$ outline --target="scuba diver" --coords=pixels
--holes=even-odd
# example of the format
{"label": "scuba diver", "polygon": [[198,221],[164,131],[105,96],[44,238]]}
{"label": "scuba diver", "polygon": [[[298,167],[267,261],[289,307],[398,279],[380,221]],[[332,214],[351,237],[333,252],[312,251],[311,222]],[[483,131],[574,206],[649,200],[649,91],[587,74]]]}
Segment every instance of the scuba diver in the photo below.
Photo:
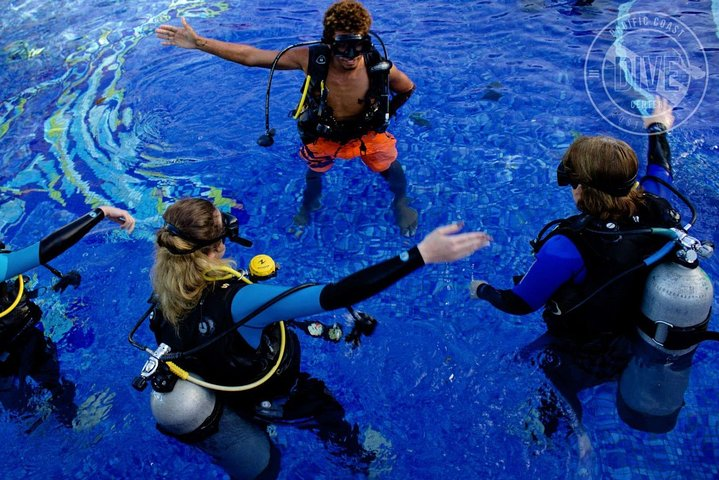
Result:
{"label": "scuba diver", "polygon": [[[674,121],[671,105],[657,96],[652,114],[643,120],[648,133],[648,162],[646,175],[637,183],[638,162],[635,152],[624,142],[607,136],[581,137],[575,140],[564,154],[557,170],[557,181],[560,186],[572,186],[572,196],[581,214],[548,223],[532,243],[536,258],[534,263],[513,289],[498,289],[483,281],[473,281],[470,286],[471,297],[487,301],[497,308],[510,314],[523,315],[544,307],[543,315],[548,332],[527,347],[523,353],[537,358],[540,366],[556,388],[544,399],[540,414],[546,436],[556,431],[559,416],[568,415],[581,425],[581,406],[577,395],[579,391],[617,378],[632,356],[632,341],[641,312],[642,293],[650,266],[676,249],[676,235],[684,235],[679,215],[666,198],[673,190],[671,157],[667,134]],[[571,407],[571,412],[556,411],[557,391]]]}
{"label": "scuba diver", "polygon": [[49,391],[52,411],[63,425],[71,427],[78,408],[74,403],[75,386],[60,374],[56,345],[44,333],[40,323],[42,311],[32,300],[38,294],[25,288],[26,281],[22,273],[43,264],[61,279],[52,289],[62,291],[70,285],[79,286],[80,278],[76,272],[62,273],[47,264],[76,243],[105,217],[117,223],[130,234],[134,228],[135,220],[127,211],[109,206],[101,206],[50,234],[35,244],[17,251],[8,251],[0,242],[0,403],[9,411],[24,413],[29,408],[34,391],[26,378],[31,377],[40,388]]}
{"label": "scuba diver", "polygon": [[[387,182],[394,197],[391,206],[402,235],[411,236],[417,230],[418,212],[408,204],[406,175],[397,159],[396,139],[387,130],[390,119],[415,91],[415,84],[400,70],[373,46],[370,35],[371,16],[361,3],[353,0],[342,0],[331,5],[324,14],[322,41],[290,46],[281,52],[258,49],[248,45],[224,42],[199,36],[183,18],[181,27],[162,25],[156,29],[156,35],[167,45],[200,50],[246,66],[288,70],[303,70],[306,74],[302,98],[295,114],[302,144],[299,155],[307,164],[306,183],[300,208],[293,221],[297,226],[309,225],[311,212],[321,209],[322,178],[336,160],[360,157],[370,170],[380,174]],[[257,142],[267,147],[273,143],[274,130],[269,128],[269,88],[268,84],[266,112],[266,133]]]}
{"label": "scuba diver", "polygon": [[[196,445],[211,456],[233,478],[272,478],[279,470],[279,456],[266,431],[267,423],[284,422],[315,431],[320,438],[366,469],[373,456],[358,443],[358,426],[352,427],[344,418],[344,410],[328,391],[324,383],[300,371],[300,342],[284,321],[337,309],[349,307],[378,293],[424,265],[458,260],[489,244],[489,236],[480,232],[458,233],[462,226],[457,224],[437,228],[414,247],[399,255],[329,284],[304,284],[293,288],[250,282],[243,273],[230,269],[231,261],[224,258],[226,239],[249,247],[253,243],[239,236],[238,224],[230,214],[220,212],[209,200],[191,198],[180,200],[168,208],[163,216],[166,223],[156,234],[157,247],[152,276],[154,302],[130,334],[130,342],[151,356],[133,385],[140,390],[152,382],[151,406],[159,430],[182,441]],[[139,345],[132,337],[147,316],[159,347],[155,350]]]}

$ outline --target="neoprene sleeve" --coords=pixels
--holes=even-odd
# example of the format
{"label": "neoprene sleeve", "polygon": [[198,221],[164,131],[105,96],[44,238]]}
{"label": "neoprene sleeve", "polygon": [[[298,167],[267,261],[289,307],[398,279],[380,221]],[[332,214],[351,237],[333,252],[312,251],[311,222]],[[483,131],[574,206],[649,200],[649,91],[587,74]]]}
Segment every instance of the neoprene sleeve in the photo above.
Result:
{"label": "neoprene sleeve", "polygon": [[650,125],[647,129],[649,134],[648,145],[648,165],[657,165],[662,167],[669,172],[670,175],[673,175],[671,164],[671,152],[667,137],[666,128],[663,124],[657,122]]}
{"label": "neoprene sleeve", "polygon": [[97,208],[85,215],[57,230],[41,240],[39,246],[39,258],[41,263],[45,263],[60,255],[76,243],[104,218],[104,212],[99,208]]}
{"label": "neoprene sleeve", "polygon": [[532,312],[533,310],[522,298],[510,290],[500,290],[495,288],[488,284],[480,284],[477,289],[476,293],[478,298],[486,300],[496,308],[506,313],[517,315],[524,315]]}
{"label": "neoprene sleeve", "polygon": [[325,285],[320,294],[320,305],[325,310],[331,310],[352,305],[373,296],[424,265],[424,261],[417,247],[415,245],[407,252],[361,270],[346,277],[336,283]]}

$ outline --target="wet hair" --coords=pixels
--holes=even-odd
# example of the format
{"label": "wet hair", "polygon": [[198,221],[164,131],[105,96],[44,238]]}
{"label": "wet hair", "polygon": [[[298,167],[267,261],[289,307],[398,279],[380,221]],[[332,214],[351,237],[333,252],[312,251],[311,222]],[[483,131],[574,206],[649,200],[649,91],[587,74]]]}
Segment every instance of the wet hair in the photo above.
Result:
{"label": "wet hair", "polygon": [[[151,276],[154,293],[158,300],[160,308],[165,319],[177,329],[182,318],[197,305],[208,282],[203,278],[204,274],[213,270],[218,266],[223,266],[233,263],[227,260],[208,257],[209,253],[216,248],[219,242],[201,248],[191,253],[180,255],[171,253],[168,247],[182,251],[191,249],[195,246],[191,242],[172,234],[166,225],[157,231],[156,238],[157,247]],[[182,232],[200,240],[216,238],[221,235],[223,227],[218,225],[216,219],[216,209],[212,203],[204,199],[189,198],[180,200],[168,208],[163,216],[166,223],[172,225]]]}
{"label": "wet hair", "polygon": [[609,136],[581,136],[573,142],[563,156],[562,163],[571,173],[571,178],[582,186],[581,196],[577,203],[578,209],[602,220],[618,221],[636,215],[642,203],[642,188],[636,185],[624,196],[614,196],[590,185],[615,185],[620,186],[636,176],[638,171],[638,160],[635,152],[627,143]]}
{"label": "wet hair", "polygon": [[355,0],[341,0],[331,5],[325,12],[323,23],[324,28],[323,35],[323,41],[331,44],[337,31],[341,31],[355,34],[364,35],[368,34],[371,26],[372,20],[370,13],[361,3]]}

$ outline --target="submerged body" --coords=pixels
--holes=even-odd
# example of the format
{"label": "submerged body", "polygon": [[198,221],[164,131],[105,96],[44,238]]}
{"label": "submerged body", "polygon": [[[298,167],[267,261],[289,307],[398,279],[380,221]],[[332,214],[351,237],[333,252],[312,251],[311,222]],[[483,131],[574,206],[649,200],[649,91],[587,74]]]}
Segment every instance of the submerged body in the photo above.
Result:
{"label": "submerged body", "polygon": [[[532,244],[536,255],[535,262],[513,289],[498,289],[484,282],[474,282],[471,286],[472,295],[507,313],[524,315],[543,307],[543,317],[547,326],[547,333],[525,348],[521,356],[538,359],[541,367],[580,421],[581,405],[576,394],[583,389],[617,378],[632,357],[632,340],[640,310],[642,290],[648,271],[645,260],[667,243],[668,239],[649,232],[649,228],[680,228],[679,215],[662,195],[668,194],[661,181],[671,184],[672,176],[670,151],[666,135],[673,122],[670,105],[658,98],[654,114],[646,120],[649,143],[647,172],[637,185],[638,162],[632,149],[623,142],[609,137],[583,137],[575,141],[565,154],[557,171],[559,185],[572,185],[573,199],[582,213],[575,216],[549,223]],[[550,433],[557,428],[555,403],[550,396],[544,400],[545,430]],[[544,232],[553,226],[554,230],[544,237]]]}

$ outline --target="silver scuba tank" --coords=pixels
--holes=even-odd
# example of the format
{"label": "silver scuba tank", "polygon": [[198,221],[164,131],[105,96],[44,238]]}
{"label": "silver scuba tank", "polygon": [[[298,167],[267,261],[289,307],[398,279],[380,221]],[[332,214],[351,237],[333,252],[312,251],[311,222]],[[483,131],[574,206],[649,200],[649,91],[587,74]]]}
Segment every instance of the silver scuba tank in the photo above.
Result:
{"label": "silver scuba tank", "polygon": [[645,324],[654,324],[649,333],[639,327],[638,331],[640,339],[635,347],[634,355],[620,377],[617,398],[618,414],[626,424],[635,429],[657,433],[667,433],[675,427],[679,413],[684,403],[684,394],[688,386],[692,359],[698,344],[685,344],[670,350],[667,345],[676,344],[666,340],[678,331],[701,325],[708,319],[713,301],[713,286],[707,274],[696,264],[692,268],[673,262],[658,264],[650,273],[646,282],[641,308]]}
{"label": "silver scuba tank", "polygon": [[160,392],[153,390],[151,396],[151,409],[158,426],[169,433],[176,435],[186,435],[197,431],[213,414],[216,402],[215,395],[212,391],[185,380],[178,379],[171,391],[167,392]]}
{"label": "silver scuba tank", "polygon": [[662,352],[677,356],[687,353],[696,349],[696,344],[680,350],[670,350],[663,345],[673,327],[684,328],[694,327],[703,323],[708,318],[713,302],[713,285],[707,274],[696,264],[692,268],[673,262],[658,264],[649,274],[645,286],[641,309],[643,314],[650,320],[656,324],[656,332],[652,338],[640,329],[639,334],[644,340]]}

